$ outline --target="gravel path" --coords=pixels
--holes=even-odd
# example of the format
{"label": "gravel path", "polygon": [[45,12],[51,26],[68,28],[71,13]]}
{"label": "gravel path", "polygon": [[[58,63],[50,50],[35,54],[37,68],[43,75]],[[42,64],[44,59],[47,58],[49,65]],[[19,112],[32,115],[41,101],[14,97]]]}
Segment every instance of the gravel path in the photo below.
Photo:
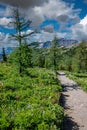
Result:
{"label": "gravel path", "polygon": [[87,130],[87,93],[86,93],[79,88],[76,83],[68,78],[67,77],[63,72],[59,72],[58,78],[60,81],[63,87],[63,91],[61,99],[61,102],[64,108],[65,112],[65,113],[67,116],[65,117],[64,126],[64,130]]}

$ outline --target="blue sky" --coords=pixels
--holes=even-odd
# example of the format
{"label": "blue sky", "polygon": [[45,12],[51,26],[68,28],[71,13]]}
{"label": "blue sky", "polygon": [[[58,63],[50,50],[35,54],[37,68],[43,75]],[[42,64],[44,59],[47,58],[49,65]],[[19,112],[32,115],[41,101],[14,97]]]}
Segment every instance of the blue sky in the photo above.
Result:
{"label": "blue sky", "polygon": [[[32,20],[32,24],[31,25],[32,29],[36,29],[39,30],[39,33],[33,35],[31,39],[30,37],[29,40],[39,41],[43,42],[48,40],[52,40],[54,37],[54,35],[58,36],[58,38],[68,38],[75,39],[79,41],[83,40],[87,40],[87,36],[86,32],[87,28],[87,0],[44,0],[44,2],[43,2],[40,0],[25,0],[23,3],[23,0],[14,0],[9,2],[9,0],[0,0],[0,47],[5,46],[11,46],[14,44],[16,47],[17,43],[18,42],[9,39],[10,35],[10,34],[14,32],[14,30],[10,25],[9,27],[9,22],[12,21],[12,10],[14,7],[14,5],[20,8],[21,12],[25,14],[25,15],[28,19]],[[29,28],[26,33],[30,31],[31,29]]]}
{"label": "blue sky", "polygon": [[[80,18],[84,18],[87,13],[87,3],[84,0],[75,0],[74,3],[75,4],[74,8],[78,9],[78,8],[81,9],[81,11],[79,16],[80,16]],[[70,1],[70,0],[65,0],[65,1]],[[72,0],[71,1],[72,1]]]}

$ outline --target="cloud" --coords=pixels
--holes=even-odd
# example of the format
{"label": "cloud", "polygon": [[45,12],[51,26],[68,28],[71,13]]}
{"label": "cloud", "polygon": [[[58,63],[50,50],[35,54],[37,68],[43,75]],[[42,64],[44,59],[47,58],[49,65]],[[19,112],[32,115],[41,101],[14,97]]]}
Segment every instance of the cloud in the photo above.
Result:
{"label": "cloud", "polygon": [[4,33],[0,32],[0,47],[3,46],[4,46],[4,44],[8,42],[8,33],[6,36]]}
{"label": "cloud", "polygon": [[0,48],[5,47],[11,47],[18,46],[18,42],[12,39],[10,39],[10,34],[7,34],[0,32]]}
{"label": "cloud", "polygon": [[74,38],[80,41],[85,40],[87,41],[87,15],[81,20],[80,21],[78,24],[72,26],[71,29],[72,32],[71,33]]}
{"label": "cloud", "polygon": [[54,31],[54,29],[53,25],[48,25],[46,26],[42,29],[46,32],[53,33]]}
{"label": "cloud", "polygon": [[69,16],[67,15],[62,15],[64,14],[61,15],[57,17],[58,21],[62,22],[63,23],[64,23],[68,20]]}
{"label": "cloud", "polygon": [[3,8],[1,8],[0,11],[0,17],[3,17],[5,12]]}
{"label": "cloud", "polygon": [[52,41],[54,39],[55,35],[59,38],[63,38],[66,37],[66,33],[61,33],[57,32],[55,33],[51,33],[43,31],[40,32],[42,33],[38,33],[33,36],[33,40],[41,42]]}
{"label": "cloud", "polygon": [[5,37],[4,33],[0,32],[0,47],[1,45],[3,42],[2,42]]}
{"label": "cloud", "polygon": [[64,1],[58,0],[49,0],[49,2],[47,3],[45,3],[41,6],[37,7],[37,6],[31,9],[33,10],[30,10],[29,8],[28,15],[29,15],[31,20],[32,20],[34,25],[36,25],[36,27],[42,22],[46,20],[47,19],[51,20],[52,19],[57,20],[57,21],[61,23],[59,24],[66,24],[69,19],[73,19],[73,20],[78,18],[78,13],[82,10],[78,9],[73,9],[74,5],[73,4],[70,6],[66,3]]}
{"label": "cloud", "polygon": [[6,6],[6,9],[4,11],[4,15],[2,16],[6,17],[11,16],[13,12],[13,7],[9,6]]}
{"label": "cloud", "polygon": [[[63,38],[66,37],[67,33],[57,33],[59,32],[55,33],[54,32],[52,33],[46,32],[42,30],[40,33],[36,33],[31,36],[33,37],[28,37],[27,40],[28,43],[36,41],[39,42],[37,41],[41,42],[52,41],[53,40],[55,35],[59,38]],[[12,39],[13,38],[10,39],[9,37],[11,36],[9,34],[5,34],[0,32],[0,48],[5,47],[10,47],[8,46],[13,47],[18,46],[18,42],[17,41]],[[27,32],[26,30],[26,33],[30,33],[31,31],[32,30],[28,30]]]}
{"label": "cloud", "polygon": [[[79,14],[81,10],[79,9],[74,9],[74,4],[71,4],[71,5],[67,3],[62,0],[24,0],[26,1],[20,0],[0,0],[1,3],[4,3],[10,5],[21,7],[20,11],[24,13],[26,17],[32,21],[32,22],[31,26],[35,28],[39,28],[42,23],[47,20],[56,20],[59,24],[60,22],[60,27],[59,32],[56,33],[56,34],[59,38],[62,37],[66,37],[68,35],[67,30],[70,28],[72,36],[78,40],[79,39],[85,38],[86,36],[85,30],[86,26],[84,27],[81,20],[80,19],[78,14]],[[46,25],[41,32],[41,33],[36,34],[32,39],[34,39],[40,41],[52,40],[54,36],[54,27],[51,25]],[[6,6],[5,14],[2,9],[2,13],[5,15],[4,16],[3,18],[0,18],[0,25],[7,27],[8,24],[10,20],[13,20],[10,18],[6,18],[6,16],[11,16],[13,7],[9,6]],[[71,28],[66,27],[66,26],[69,21],[69,24],[73,24],[73,26]],[[61,33],[61,30],[66,30],[66,32],[65,33]],[[81,37],[78,36],[81,34]],[[83,36],[84,33],[84,38]],[[85,19],[84,21],[86,21]]]}
{"label": "cloud", "polygon": [[[19,41],[15,40],[14,39],[8,32],[7,34],[0,32],[0,48],[5,47],[11,47],[18,46],[18,42]],[[22,32],[23,36],[25,34],[28,34],[32,32],[32,30],[28,29],[30,30],[25,31],[27,32]],[[30,41],[29,36],[28,38],[28,44]]]}
{"label": "cloud", "polygon": [[0,2],[6,4],[19,7],[24,8],[26,8],[38,6],[42,5],[43,3],[49,1],[47,0],[0,0]]}
{"label": "cloud", "polygon": [[11,16],[13,11],[13,7],[9,6],[0,5],[0,17],[6,17]]}
{"label": "cloud", "polygon": [[87,14],[80,22],[80,24],[84,26],[87,25]]}
{"label": "cloud", "polygon": [[[26,15],[27,13],[27,17],[31,20],[32,20],[32,25],[34,28],[38,28],[41,23],[47,19],[52,19],[56,20],[61,23],[64,24],[68,21],[68,19],[74,18],[72,19],[74,19],[78,17],[78,13],[80,12],[80,9],[73,9],[74,5],[73,4],[69,5],[69,4],[61,0],[24,0],[26,1],[20,0],[1,0],[1,2],[11,5],[15,5],[16,6],[21,5],[18,7],[22,7],[23,11],[23,13],[24,11]],[[10,14],[11,10],[9,9],[7,9],[7,14]],[[22,13],[22,10],[21,11]]]}
{"label": "cloud", "polygon": [[40,24],[45,20],[44,16],[39,12],[35,11],[35,8],[32,8],[28,10],[26,14],[26,9],[25,12],[26,15],[32,22],[31,26],[35,28],[39,28]]}
{"label": "cloud", "polygon": [[4,18],[0,18],[0,25],[5,27],[6,28],[11,27],[9,23],[12,22],[13,19],[11,18],[2,17]]}
{"label": "cloud", "polygon": [[87,4],[87,0],[83,0],[84,3]]}

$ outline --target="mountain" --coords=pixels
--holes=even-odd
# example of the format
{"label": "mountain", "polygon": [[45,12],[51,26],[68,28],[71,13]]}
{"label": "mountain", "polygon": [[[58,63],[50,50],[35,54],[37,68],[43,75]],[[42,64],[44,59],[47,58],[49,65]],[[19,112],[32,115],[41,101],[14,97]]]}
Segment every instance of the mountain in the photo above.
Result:
{"label": "mountain", "polygon": [[[69,39],[61,38],[57,41],[59,41],[59,45],[61,46],[68,47],[78,44],[78,41],[77,40]],[[51,44],[52,46],[52,41],[47,41],[39,44],[39,48],[50,48]]]}
{"label": "mountain", "polygon": [[50,47],[52,43],[51,41],[46,41],[46,42],[39,44],[39,48],[50,48]]}
{"label": "mountain", "polygon": [[69,39],[62,38],[60,39],[59,40],[59,44],[62,46],[69,47],[67,46],[72,46],[78,44],[78,41],[77,40]]}
{"label": "mountain", "polygon": [[[63,38],[61,38],[57,41],[59,41],[60,46],[69,47],[71,47],[78,44],[78,41],[76,40]],[[52,44],[52,41],[48,41],[44,42],[40,42],[42,43],[38,42],[31,43],[32,47],[45,48],[50,48]],[[16,47],[7,47],[6,49],[5,47],[5,52],[6,54],[10,54]],[[0,59],[2,59],[2,48],[0,48]]]}

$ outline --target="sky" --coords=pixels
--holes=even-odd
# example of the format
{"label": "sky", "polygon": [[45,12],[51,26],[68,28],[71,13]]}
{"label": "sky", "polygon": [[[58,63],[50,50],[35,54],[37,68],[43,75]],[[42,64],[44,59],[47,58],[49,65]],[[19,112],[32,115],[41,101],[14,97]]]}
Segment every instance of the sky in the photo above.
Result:
{"label": "sky", "polygon": [[28,19],[32,21],[30,28],[27,29],[29,30],[26,30],[26,33],[30,32],[32,30],[37,30],[37,33],[33,34],[32,36],[28,38],[28,41],[36,41],[43,42],[51,40],[53,40],[53,39],[55,35],[59,38],[76,39],[74,40],[83,41],[83,40],[87,41],[87,0],[0,0],[0,47],[6,47],[13,46],[17,46],[18,44],[17,42],[10,38],[10,35],[15,32],[14,31],[13,27],[9,24],[13,19],[12,16],[13,8],[18,7],[23,15],[24,16]]}

